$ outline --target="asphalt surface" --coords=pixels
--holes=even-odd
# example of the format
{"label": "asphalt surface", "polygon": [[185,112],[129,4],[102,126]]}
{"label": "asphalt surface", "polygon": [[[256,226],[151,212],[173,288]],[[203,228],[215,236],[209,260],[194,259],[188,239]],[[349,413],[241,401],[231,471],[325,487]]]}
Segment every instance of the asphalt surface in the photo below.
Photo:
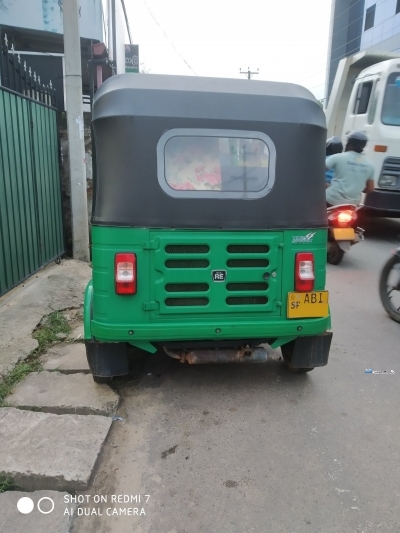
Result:
{"label": "asphalt surface", "polygon": [[[327,267],[334,333],[329,365],[305,375],[292,375],[279,359],[280,350],[272,351],[269,362],[261,365],[188,366],[159,354],[136,361],[132,377],[116,385],[123,399],[119,413],[123,420],[115,422],[98,470],[90,495],[135,495],[143,495],[140,503],[120,504],[118,508],[134,507],[145,512],[142,516],[107,516],[104,510],[111,505],[94,506],[104,515],[77,518],[74,533],[193,533],[375,533],[400,532],[400,394],[400,326],[387,317],[379,301],[378,290],[379,272],[395,244],[399,244],[400,222],[380,219],[367,223],[367,240],[352,248],[341,265]],[[396,371],[394,375],[365,374],[365,368]]]}

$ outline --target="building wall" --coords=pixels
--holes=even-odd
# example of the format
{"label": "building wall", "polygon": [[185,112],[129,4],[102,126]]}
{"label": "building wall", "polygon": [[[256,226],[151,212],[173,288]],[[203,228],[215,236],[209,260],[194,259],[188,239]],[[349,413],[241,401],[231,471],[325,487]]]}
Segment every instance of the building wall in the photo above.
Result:
{"label": "building wall", "polygon": [[[397,0],[365,0],[363,30],[361,44],[361,50],[381,51],[390,52],[400,52],[400,13],[396,14]],[[364,32],[365,20],[365,14],[368,8],[372,7],[375,4],[375,15],[374,26]]]}
{"label": "building wall", "polygon": [[341,59],[356,53],[360,50],[362,35],[362,31],[365,14],[365,0],[334,0],[332,7],[330,38],[330,44],[328,58],[326,97],[329,98],[338,65]]}
{"label": "building wall", "polygon": [[[360,51],[367,50],[373,52],[391,52],[400,54],[400,13],[396,14],[398,0],[334,0],[332,7],[330,41],[327,70],[326,95],[326,105],[327,105],[339,62],[342,58],[355,54]],[[367,10],[375,5],[375,14],[373,27],[365,31],[365,23]]]}
{"label": "building wall", "polygon": [[[18,27],[27,30],[33,30],[44,31],[59,34],[63,34],[63,14],[62,3],[57,0],[0,0],[0,24],[4,26]],[[102,5],[100,0],[80,0],[80,31],[81,37],[103,41]]]}

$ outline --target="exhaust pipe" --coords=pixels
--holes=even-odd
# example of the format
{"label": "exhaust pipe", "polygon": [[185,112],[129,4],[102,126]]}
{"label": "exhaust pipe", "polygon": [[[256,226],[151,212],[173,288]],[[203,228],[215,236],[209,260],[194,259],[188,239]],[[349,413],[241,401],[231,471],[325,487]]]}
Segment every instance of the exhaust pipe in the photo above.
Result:
{"label": "exhaust pipe", "polygon": [[163,346],[164,351],[171,357],[180,360],[181,363],[198,364],[223,363],[264,363],[268,360],[268,355],[266,351],[263,347],[235,349],[204,349],[188,351],[180,350],[171,350]]}

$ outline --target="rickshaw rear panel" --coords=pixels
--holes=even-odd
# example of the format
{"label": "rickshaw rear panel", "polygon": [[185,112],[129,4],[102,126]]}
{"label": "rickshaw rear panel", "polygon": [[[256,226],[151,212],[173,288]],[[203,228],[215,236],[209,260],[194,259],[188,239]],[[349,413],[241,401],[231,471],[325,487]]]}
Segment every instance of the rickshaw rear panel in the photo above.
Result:
{"label": "rickshaw rear panel", "polygon": [[[91,339],[134,342],[139,341],[160,342],[181,339],[191,340],[218,339],[284,338],[302,333],[310,336],[330,328],[330,317],[287,320],[287,296],[294,288],[296,254],[305,250],[315,255],[315,291],[321,291],[325,288],[326,230],[317,230],[311,244],[295,242],[305,236],[305,230],[294,230],[287,232],[224,232],[221,241],[221,231],[184,231],[123,228],[98,228],[94,225],[92,233],[93,275],[93,294],[90,331],[85,331],[85,339]],[[137,255],[137,294],[125,297],[115,294],[114,267],[115,254],[129,251]],[[224,282],[213,281],[212,270],[227,270]],[[249,253],[250,247],[270,247],[267,253]],[[228,253],[228,247],[244,247],[245,253]],[[189,262],[168,268],[169,261]],[[191,247],[192,253],[182,252],[181,246]],[[202,246],[203,253],[195,254],[197,246]],[[250,261],[243,266],[236,266],[238,261]],[[268,262],[268,266],[259,266],[258,261]],[[238,303],[229,298],[241,298]],[[198,261],[208,261],[202,264],[198,267]]]}
{"label": "rickshaw rear panel", "polygon": [[[283,345],[291,348],[296,365],[327,365],[331,334],[326,333],[331,324],[325,288],[327,235],[324,174],[326,128],[324,114],[315,99],[304,89],[293,85],[264,82],[247,83],[236,80],[195,79],[167,76],[121,76],[106,81],[96,95],[93,114],[94,154],[95,163],[92,226],[92,254],[93,276],[85,295],[85,337],[91,371],[113,376],[113,343],[128,343],[150,353],[163,345],[169,352],[179,346],[182,350],[237,348],[252,348],[265,341],[275,348]],[[119,293],[120,274],[132,291]],[[308,338],[301,345],[295,339]],[[224,359],[212,356],[210,360]]]}

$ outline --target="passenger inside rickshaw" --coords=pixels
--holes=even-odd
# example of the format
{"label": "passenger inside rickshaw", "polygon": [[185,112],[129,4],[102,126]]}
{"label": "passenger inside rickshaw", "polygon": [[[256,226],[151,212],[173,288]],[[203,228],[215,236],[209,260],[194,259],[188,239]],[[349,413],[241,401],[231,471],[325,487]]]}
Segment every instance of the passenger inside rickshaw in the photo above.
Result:
{"label": "passenger inside rickshaw", "polygon": [[165,163],[166,181],[173,190],[185,190],[232,191],[261,191],[268,180],[268,161],[269,155],[267,145],[259,139],[195,136],[178,136],[170,138],[165,147]]}

